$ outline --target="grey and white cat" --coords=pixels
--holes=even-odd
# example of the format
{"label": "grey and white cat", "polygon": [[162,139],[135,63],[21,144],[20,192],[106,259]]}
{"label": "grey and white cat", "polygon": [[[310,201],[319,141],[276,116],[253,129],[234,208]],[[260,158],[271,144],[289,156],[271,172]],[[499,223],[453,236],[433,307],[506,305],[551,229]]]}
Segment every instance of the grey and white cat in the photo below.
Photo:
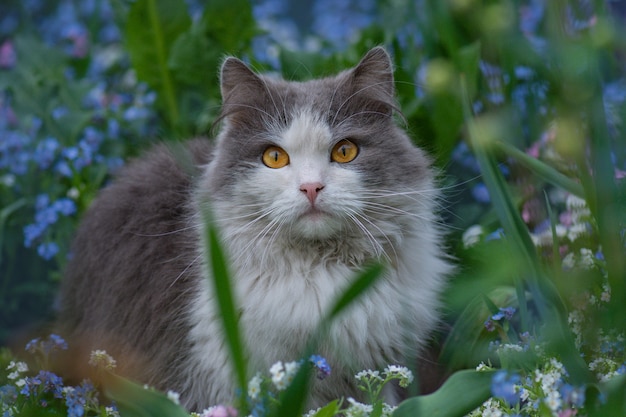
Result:
{"label": "grey and white cat", "polygon": [[127,165],[92,204],[78,231],[62,288],[60,320],[70,338],[90,348],[106,349],[117,358],[123,373],[162,389],[180,392],[182,404],[193,410],[233,400],[234,377],[218,314],[215,296],[202,253],[203,227],[201,212],[209,206],[228,256],[249,361],[253,371],[265,371],[275,362],[297,360],[313,330],[337,298],[367,262],[381,259],[388,264],[384,276],[334,323],[319,352],[332,366],[331,376],[313,386],[311,405],[346,395],[357,396],[352,377],[356,371],[400,363],[407,356],[417,355],[438,323],[439,296],[451,267],[444,253],[436,208],[439,194],[429,158],[411,142],[406,133],[396,125],[392,62],[383,48],[374,48],[353,68],[327,78],[295,83],[253,73],[240,59],[227,58],[221,69],[222,112],[221,128],[215,142],[205,139],[191,140],[183,149],[162,145]]}

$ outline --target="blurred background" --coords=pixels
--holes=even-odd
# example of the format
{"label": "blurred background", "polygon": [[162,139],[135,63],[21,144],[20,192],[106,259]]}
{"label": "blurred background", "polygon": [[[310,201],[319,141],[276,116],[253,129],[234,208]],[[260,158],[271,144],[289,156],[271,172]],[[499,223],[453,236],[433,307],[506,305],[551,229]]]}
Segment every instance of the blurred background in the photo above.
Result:
{"label": "blurred background", "polygon": [[397,97],[404,114],[399,118],[415,141],[434,155],[445,197],[441,211],[449,231],[448,247],[460,266],[446,298],[446,325],[440,339],[442,359],[451,370],[475,366],[488,359],[503,366],[502,356],[495,355],[494,344],[521,344],[559,333],[554,348],[585,382],[589,364],[609,341],[611,361],[604,376],[623,368],[626,295],[624,248],[626,148],[625,2],[613,0],[347,0],[268,1],[58,0],[4,0],[0,5],[0,346],[23,332],[29,333],[54,316],[56,291],[80,215],[123,162],[157,140],[180,140],[198,135],[209,135],[220,104],[217,74],[220,62],[228,54],[240,57],[260,71],[271,72],[296,80],[332,74],[355,64],[370,47],[383,44],[394,57]]}

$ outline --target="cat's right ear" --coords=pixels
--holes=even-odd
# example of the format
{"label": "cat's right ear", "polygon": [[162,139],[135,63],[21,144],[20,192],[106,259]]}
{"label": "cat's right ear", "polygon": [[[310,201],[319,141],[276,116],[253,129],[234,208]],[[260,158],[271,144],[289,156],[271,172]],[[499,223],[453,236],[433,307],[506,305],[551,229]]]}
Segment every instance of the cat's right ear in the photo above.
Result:
{"label": "cat's right ear", "polygon": [[222,99],[224,103],[235,101],[237,102],[244,101],[243,99],[253,97],[257,94],[261,93],[264,89],[264,84],[260,77],[251,70],[245,63],[238,59],[233,57],[227,57],[223,63],[221,68],[220,75],[221,89]]}

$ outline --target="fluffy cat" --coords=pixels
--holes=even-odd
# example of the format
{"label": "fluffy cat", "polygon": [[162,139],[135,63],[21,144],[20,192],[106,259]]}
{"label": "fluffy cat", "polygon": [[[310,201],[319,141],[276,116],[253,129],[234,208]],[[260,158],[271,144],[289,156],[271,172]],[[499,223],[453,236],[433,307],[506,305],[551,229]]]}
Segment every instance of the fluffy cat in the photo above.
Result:
{"label": "fluffy cat", "polygon": [[60,320],[68,336],[90,348],[106,349],[117,358],[122,373],[159,388],[180,392],[182,405],[195,410],[233,400],[234,378],[202,252],[202,209],[210,208],[230,263],[240,320],[252,370],[265,372],[274,362],[296,360],[322,316],[367,262],[381,259],[387,263],[385,275],[334,323],[319,352],[332,366],[331,376],[313,385],[311,405],[346,395],[358,396],[352,377],[357,370],[381,368],[417,354],[437,324],[440,294],[451,267],[444,254],[436,210],[438,193],[430,160],[394,122],[395,103],[392,63],[384,48],[377,47],[368,52],[356,67],[327,78],[295,83],[253,73],[240,59],[226,58],[221,69],[222,112],[220,116],[221,129],[214,143],[206,138],[189,141],[184,148],[161,145],[126,166],[111,185],[104,189],[85,215],[74,241],[73,252],[62,286]]}

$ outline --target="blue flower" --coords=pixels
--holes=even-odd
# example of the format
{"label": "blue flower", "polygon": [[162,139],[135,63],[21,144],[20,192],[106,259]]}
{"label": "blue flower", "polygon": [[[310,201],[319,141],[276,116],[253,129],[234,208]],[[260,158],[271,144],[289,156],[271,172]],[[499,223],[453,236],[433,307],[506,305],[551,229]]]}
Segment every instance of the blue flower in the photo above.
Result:
{"label": "blue flower", "polygon": [[481,182],[477,184],[473,187],[471,191],[474,198],[477,202],[484,203],[486,204],[490,202],[490,195],[488,190],[485,184]]}
{"label": "blue flower", "polygon": [[43,232],[44,232],[46,227],[38,223],[33,223],[35,224],[30,224],[24,227],[23,231],[24,233],[24,246],[28,248],[32,247],[35,240],[42,236]]}
{"label": "blue flower", "polygon": [[516,310],[515,308],[511,307],[508,307],[504,308],[500,308],[498,313],[495,314],[491,316],[491,320],[498,321],[502,320],[503,318],[507,320],[511,320]]}
{"label": "blue flower", "polygon": [[38,245],[37,252],[39,256],[46,260],[52,259],[60,250],[58,245],[54,242],[45,242]]}
{"label": "blue flower", "polygon": [[33,159],[38,165],[41,170],[49,168],[52,164],[56,156],[57,152],[59,148],[59,144],[56,138],[49,137],[39,142],[33,154]]}
{"label": "blue flower", "polygon": [[58,213],[60,213],[66,216],[69,216],[76,213],[76,206],[73,200],[66,198],[60,198],[53,203],[52,208]]}
{"label": "blue flower", "polygon": [[33,354],[39,352],[47,355],[53,351],[64,350],[68,350],[68,345],[66,341],[60,336],[56,334],[50,334],[47,339],[37,338],[33,339],[26,344],[25,349],[28,352]]}
{"label": "blue flower", "polygon": [[493,396],[503,399],[511,406],[517,404],[520,400],[520,392],[518,388],[521,381],[520,376],[516,374],[510,374],[508,371],[500,370],[493,375],[491,387],[491,392]]}
{"label": "blue flower", "polygon": [[585,387],[575,387],[569,384],[563,384],[559,389],[560,394],[562,399],[565,403],[575,407],[579,408],[583,407],[585,400]]}
{"label": "blue flower", "polygon": [[89,381],[85,380],[79,386],[66,390],[65,398],[68,409],[68,417],[83,417],[85,410],[85,408],[90,401],[90,397],[94,394],[95,390],[93,385]]}
{"label": "blue flower", "polygon": [[9,385],[5,385],[0,387],[0,404],[13,404],[17,399],[18,393],[16,387]]}
{"label": "blue flower", "polygon": [[45,371],[41,370],[36,376],[25,378],[25,384],[20,392],[23,395],[28,397],[37,395],[43,393],[51,393],[54,397],[59,399],[63,398],[63,381],[61,377],[49,371]]}
{"label": "blue flower", "polygon": [[495,330],[495,324],[493,320],[491,319],[489,319],[484,322],[484,327],[485,327],[487,331],[491,332]]}
{"label": "blue flower", "polygon": [[45,227],[53,224],[57,222],[58,218],[58,212],[51,207],[48,207],[38,212],[35,215],[35,221]]}
{"label": "blue flower", "polygon": [[309,362],[312,363],[317,370],[317,379],[324,379],[329,376],[331,372],[331,368],[326,359],[319,355],[313,355],[309,358]]}

